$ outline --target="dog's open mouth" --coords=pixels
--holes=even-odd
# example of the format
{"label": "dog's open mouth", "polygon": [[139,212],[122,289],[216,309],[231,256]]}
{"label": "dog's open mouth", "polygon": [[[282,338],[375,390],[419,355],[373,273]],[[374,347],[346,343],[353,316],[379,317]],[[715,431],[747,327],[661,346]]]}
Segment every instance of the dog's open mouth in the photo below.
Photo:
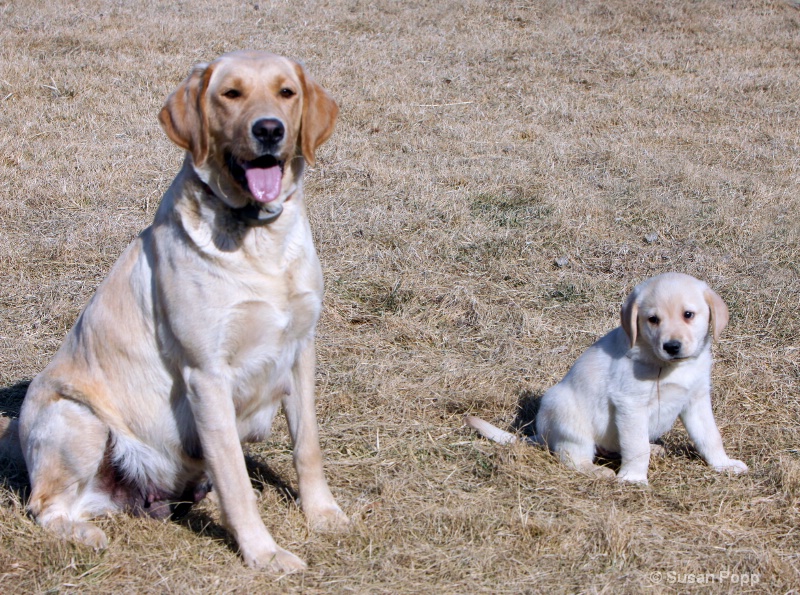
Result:
{"label": "dog's open mouth", "polygon": [[240,161],[231,154],[227,154],[228,165],[232,175],[237,182],[251,194],[256,202],[264,204],[274,201],[280,196],[282,183],[284,163],[271,155],[265,155],[250,161]]}

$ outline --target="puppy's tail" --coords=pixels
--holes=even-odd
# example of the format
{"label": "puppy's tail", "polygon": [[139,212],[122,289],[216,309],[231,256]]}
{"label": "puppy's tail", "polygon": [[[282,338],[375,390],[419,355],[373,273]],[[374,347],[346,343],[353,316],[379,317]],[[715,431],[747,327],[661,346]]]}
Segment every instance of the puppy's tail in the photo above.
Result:
{"label": "puppy's tail", "polygon": [[26,469],[19,436],[18,421],[19,420],[0,416],[0,463],[11,464],[22,470]]}
{"label": "puppy's tail", "polygon": [[480,434],[488,439],[501,444],[509,444],[517,442],[521,440],[528,443],[537,444],[541,443],[534,437],[523,437],[521,438],[514,434],[503,430],[480,418],[468,414],[464,419],[466,425],[474,429]]}

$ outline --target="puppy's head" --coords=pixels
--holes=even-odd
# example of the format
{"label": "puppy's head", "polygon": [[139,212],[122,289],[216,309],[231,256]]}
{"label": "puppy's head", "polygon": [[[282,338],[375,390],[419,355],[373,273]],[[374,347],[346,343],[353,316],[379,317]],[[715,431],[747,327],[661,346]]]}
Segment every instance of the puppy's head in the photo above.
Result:
{"label": "puppy's head", "polygon": [[677,273],[667,273],[646,280],[634,289],[622,307],[621,324],[630,339],[631,347],[639,346],[648,350],[658,359],[667,362],[676,362],[698,356],[706,347],[710,322],[713,329],[713,339],[717,339],[729,321],[728,308],[721,298],[703,282],[688,275]]}
{"label": "puppy's head", "polygon": [[168,137],[176,144],[190,153],[195,171],[217,196],[235,209],[253,203],[263,209],[279,211],[281,205],[297,188],[305,160],[313,165],[317,148],[331,135],[339,109],[331,97],[306,74],[302,66],[292,60],[264,52],[243,51],[223,55],[212,63],[196,65],[186,80],[170,95],[160,113],[159,120]]}

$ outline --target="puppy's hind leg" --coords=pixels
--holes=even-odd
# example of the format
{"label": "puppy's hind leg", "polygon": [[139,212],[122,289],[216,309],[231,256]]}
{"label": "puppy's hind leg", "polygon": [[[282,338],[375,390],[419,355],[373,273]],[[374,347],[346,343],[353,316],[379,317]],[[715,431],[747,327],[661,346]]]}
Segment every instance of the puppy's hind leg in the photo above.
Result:
{"label": "puppy's hind leg", "polygon": [[597,477],[614,478],[616,474],[612,469],[594,464],[595,446],[593,442],[572,442],[560,441],[554,449],[554,450],[564,464],[568,466],[572,467],[582,473]]}
{"label": "puppy's hind leg", "polygon": [[91,518],[115,509],[107,490],[102,489],[98,475],[107,446],[109,432],[107,426],[98,419],[86,405],[54,395],[29,394],[20,417],[22,445],[32,488],[28,509],[40,525],[64,538],[98,549],[106,548],[107,539],[102,530],[87,521]]}

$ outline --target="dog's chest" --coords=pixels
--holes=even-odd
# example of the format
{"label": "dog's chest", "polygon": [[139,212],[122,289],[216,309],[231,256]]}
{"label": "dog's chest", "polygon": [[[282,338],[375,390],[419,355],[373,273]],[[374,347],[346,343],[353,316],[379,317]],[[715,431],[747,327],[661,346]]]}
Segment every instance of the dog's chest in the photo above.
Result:
{"label": "dog's chest", "polygon": [[155,236],[160,325],[167,356],[186,353],[196,366],[223,372],[236,385],[242,387],[260,383],[268,378],[277,379],[293,364],[301,347],[312,339],[321,307],[322,275],[307,225],[287,221],[291,225],[282,233],[253,232],[246,236],[237,250],[226,252],[213,243],[201,246],[187,241],[185,236],[167,224],[159,227]]}
{"label": "dog's chest", "polygon": [[674,377],[656,380],[651,386],[648,405],[649,415],[649,432],[651,439],[658,438],[674,426],[675,421],[692,397],[699,390],[698,382],[693,381],[692,377],[677,373]]}
{"label": "dog's chest", "polygon": [[235,368],[246,368],[253,364],[259,365],[268,362],[290,364],[297,350],[298,346],[313,336],[321,305],[320,292],[311,287],[298,286],[289,279],[271,284],[267,291],[232,304],[224,331],[222,350],[226,354],[229,365]]}
{"label": "dog's chest", "polygon": [[710,372],[710,366],[706,366],[704,361],[694,360],[680,364],[671,370],[663,370],[653,378],[650,390],[650,407],[656,407],[660,404],[682,406],[690,399],[692,394],[695,393],[708,383]]}

